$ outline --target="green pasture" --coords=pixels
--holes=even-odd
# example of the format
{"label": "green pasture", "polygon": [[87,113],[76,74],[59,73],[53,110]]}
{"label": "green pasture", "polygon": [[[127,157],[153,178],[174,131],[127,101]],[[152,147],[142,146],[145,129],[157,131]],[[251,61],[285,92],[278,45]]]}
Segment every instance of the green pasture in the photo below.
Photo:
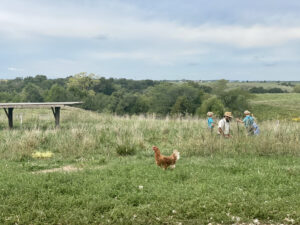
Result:
{"label": "green pasture", "polygon": [[[262,87],[265,89],[279,88],[283,90],[288,92],[292,92],[293,91],[293,87],[289,86],[281,85],[280,83],[274,82],[256,82],[251,81],[247,82],[229,82],[228,85],[229,88],[240,88],[248,90],[255,87]],[[297,84],[295,81],[293,84]]]}
{"label": "green pasture", "polygon": [[280,120],[285,120],[290,121],[294,118],[300,118],[300,93],[279,93],[277,94],[255,94],[253,98],[250,103],[252,108],[253,113],[261,120],[273,120],[271,119]]}
{"label": "green pasture", "polygon": [[[300,123],[289,121],[281,121],[277,123],[266,121],[260,121],[261,136],[248,137],[240,124],[232,123],[233,139],[223,139],[217,136],[215,131],[211,134],[206,128],[206,121],[196,118],[174,119],[170,118],[158,119],[154,115],[125,117],[96,113],[73,108],[66,108],[61,111],[61,129],[55,129],[53,116],[50,109],[28,110],[15,110],[15,127],[12,131],[7,128],[7,119],[3,112],[0,117],[0,201],[0,224],[210,224],[300,224],[300,194],[299,190],[300,178]],[[155,165],[152,148],[156,144],[164,154],[169,155],[175,148],[180,151],[181,157],[174,170],[163,170]],[[35,152],[52,152],[52,156],[48,158],[33,158]]]}

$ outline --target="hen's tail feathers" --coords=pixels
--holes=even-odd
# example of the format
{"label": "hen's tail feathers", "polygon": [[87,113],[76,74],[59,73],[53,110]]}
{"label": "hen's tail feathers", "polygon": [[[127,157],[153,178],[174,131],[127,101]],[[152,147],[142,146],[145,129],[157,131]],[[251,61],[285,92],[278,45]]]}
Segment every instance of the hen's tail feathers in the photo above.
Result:
{"label": "hen's tail feathers", "polygon": [[174,150],[173,153],[175,156],[177,161],[178,160],[180,159],[180,152],[179,154],[178,150]]}

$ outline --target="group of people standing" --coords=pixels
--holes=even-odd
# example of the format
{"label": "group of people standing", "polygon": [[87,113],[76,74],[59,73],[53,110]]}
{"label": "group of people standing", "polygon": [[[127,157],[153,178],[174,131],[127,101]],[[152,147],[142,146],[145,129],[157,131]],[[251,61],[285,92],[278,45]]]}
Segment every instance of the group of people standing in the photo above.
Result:
{"label": "group of people standing", "polygon": [[[260,132],[259,128],[255,121],[254,117],[251,115],[250,111],[247,110],[243,112],[245,116],[243,120],[242,120],[238,118],[236,120],[237,123],[243,123],[247,132],[248,137],[249,136],[254,135],[258,135]],[[230,130],[230,124],[232,120],[233,117],[231,112],[225,112],[224,116],[218,123],[218,131],[217,129],[218,134],[226,138],[230,138],[231,137]],[[208,128],[213,132],[215,125],[213,118],[213,112],[208,112],[207,114],[208,118],[207,123],[208,121]]]}

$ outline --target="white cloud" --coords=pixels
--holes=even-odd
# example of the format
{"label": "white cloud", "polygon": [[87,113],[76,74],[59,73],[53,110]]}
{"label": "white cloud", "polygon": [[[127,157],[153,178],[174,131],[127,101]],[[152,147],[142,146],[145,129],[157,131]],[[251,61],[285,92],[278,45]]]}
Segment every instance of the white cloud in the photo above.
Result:
{"label": "white cloud", "polygon": [[23,69],[14,67],[9,67],[8,70],[11,71],[16,71],[14,72],[19,71],[23,71]]}
{"label": "white cloud", "polygon": [[[139,16],[134,17],[132,14],[124,15],[124,13],[120,16],[114,11],[106,5],[99,9],[95,9],[81,10],[79,5],[73,5],[69,8],[48,7],[45,5],[34,9],[34,13],[32,10],[4,8],[0,9],[0,33],[3,37],[20,39],[27,38],[37,38],[45,36],[71,38],[88,38],[107,37],[113,40],[122,41],[144,41],[149,43],[166,42],[172,42],[176,45],[184,43],[209,44],[223,44],[242,48],[261,47],[270,47],[284,44],[292,41],[300,41],[300,27],[282,27],[274,25],[254,25],[250,26],[236,25],[219,25],[201,24],[197,26],[187,26],[173,22],[167,21],[142,20]],[[119,5],[119,10],[125,5]],[[135,9],[130,9],[131,14]],[[143,14],[138,11],[137,15]]]}
{"label": "white cloud", "polygon": [[207,52],[204,50],[187,50],[182,47],[178,47],[174,49],[163,48],[165,49],[146,49],[134,51],[118,51],[96,52],[86,52],[84,56],[96,60],[132,60],[136,60],[143,61],[147,62],[151,64],[162,65],[172,65],[178,61],[185,59],[192,58],[197,55],[202,55]]}
{"label": "white cloud", "polygon": [[[183,23],[180,17],[176,17],[177,13],[188,13],[180,10],[172,12],[176,20],[171,20],[169,16],[160,15],[161,11],[150,17],[146,8],[139,8],[127,4],[122,0],[89,0],[71,1],[49,0],[45,1],[33,0],[1,0],[0,17],[0,45],[3,58],[0,65],[5,71],[0,72],[9,74],[26,73],[31,75],[44,74],[55,76],[62,73],[67,75],[83,71],[87,71],[111,74],[156,74],[157,79],[162,79],[162,75],[172,77],[177,74],[184,78],[192,75],[198,79],[201,73],[213,78],[215,74],[232,74],[242,72],[255,74],[259,77],[269,73],[264,71],[272,70],[272,79],[274,73],[272,66],[276,69],[276,73],[295,74],[299,71],[299,54],[297,41],[300,42],[300,23],[275,23],[280,19],[270,20],[266,23],[263,19],[254,20],[258,23],[254,26],[250,16],[247,25],[237,18],[234,24],[223,22],[213,24],[208,21],[219,21],[222,17],[211,20],[202,19],[200,24],[196,18],[191,24]],[[19,68],[24,68],[21,73]],[[295,18],[291,16],[288,20]]]}

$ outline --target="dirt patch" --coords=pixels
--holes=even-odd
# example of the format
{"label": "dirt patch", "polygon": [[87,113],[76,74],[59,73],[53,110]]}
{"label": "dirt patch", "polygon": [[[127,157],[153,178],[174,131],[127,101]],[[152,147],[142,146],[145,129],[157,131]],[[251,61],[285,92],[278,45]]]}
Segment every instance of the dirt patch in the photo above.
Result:
{"label": "dirt patch", "polygon": [[77,172],[83,170],[82,168],[78,168],[71,165],[68,165],[63,167],[57,168],[49,169],[37,171],[33,172],[33,174],[47,173],[60,172]]}

